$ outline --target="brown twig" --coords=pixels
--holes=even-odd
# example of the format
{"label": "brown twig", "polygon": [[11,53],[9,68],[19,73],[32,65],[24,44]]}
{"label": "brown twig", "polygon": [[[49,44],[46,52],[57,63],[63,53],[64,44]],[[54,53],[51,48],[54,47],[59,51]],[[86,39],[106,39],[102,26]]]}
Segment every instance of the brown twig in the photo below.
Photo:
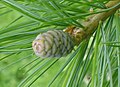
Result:
{"label": "brown twig", "polygon": [[75,38],[76,44],[77,45],[83,40],[90,37],[95,31],[97,27],[98,26],[100,21],[104,21],[110,16],[116,12],[120,7],[120,0],[111,0],[113,1],[109,1],[106,5],[107,9],[108,8],[114,7],[113,8],[106,12],[104,12],[96,14],[92,17],[90,17],[88,21],[84,21],[83,25],[84,23],[83,27],[84,25],[84,29],[77,29],[74,27],[70,28],[73,30],[71,32],[69,27],[66,31],[67,32],[69,33]]}

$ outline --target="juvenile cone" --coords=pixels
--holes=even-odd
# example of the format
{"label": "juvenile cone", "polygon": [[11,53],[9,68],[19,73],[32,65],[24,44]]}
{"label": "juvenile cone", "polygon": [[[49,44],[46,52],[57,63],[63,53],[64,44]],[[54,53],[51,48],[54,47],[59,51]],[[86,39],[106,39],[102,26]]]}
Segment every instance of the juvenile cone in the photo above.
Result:
{"label": "juvenile cone", "polygon": [[34,51],[36,55],[43,58],[50,57],[60,57],[65,56],[71,52],[73,50],[74,46],[74,41],[72,37],[67,33],[61,30],[53,30],[49,31],[45,32],[47,33],[39,34],[33,42],[32,45]]}

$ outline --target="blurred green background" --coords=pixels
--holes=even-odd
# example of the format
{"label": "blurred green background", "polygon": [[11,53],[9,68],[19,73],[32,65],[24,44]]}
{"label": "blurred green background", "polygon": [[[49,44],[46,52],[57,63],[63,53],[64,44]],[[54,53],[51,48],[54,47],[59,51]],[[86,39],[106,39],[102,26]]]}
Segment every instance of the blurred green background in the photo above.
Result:
{"label": "blurred green background", "polygon": [[[37,62],[37,61],[33,63],[32,63],[28,66],[27,67],[22,69],[23,70],[19,70],[20,68],[29,62],[35,59],[36,57],[35,55],[34,58],[31,54],[31,52],[20,52],[22,53],[14,54],[8,58],[4,59],[5,60],[0,61],[0,69],[6,68],[4,70],[0,71],[0,87],[17,87],[20,82],[30,73],[32,72],[32,71],[28,73],[27,72],[24,76],[25,71],[27,70]],[[0,9],[0,29],[5,28],[7,26],[22,14],[16,11],[12,11],[5,8],[2,9]],[[57,64],[56,64],[54,68],[52,68],[46,73],[40,77],[41,78],[37,81],[35,83],[32,87],[47,87],[47,85],[53,76],[56,72],[57,71],[59,70],[60,66],[64,63],[65,59],[60,60]],[[16,25],[20,23],[21,24],[24,20],[24,22],[29,20],[30,21],[31,19],[27,17],[24,18],[18,21],[15,24]],[[0,58],[6,57],[9,53],[0,53]],[[19,61],[22,57],[23,58],[27,56],[29,56],[28,58],[25,59],[19,62],[18,59]],[[10,25],[10,26],[14,26],[14,24],[14,23]],[[3,6],[4,5],[0,5],[2,8]],[[38,67],[40,65],[39,63]],[[32,56],[30,56],[29,55],[31,55]],[[38,60],[40,60],[39,58]],[[54,87],[56,87],[55,85]]]}

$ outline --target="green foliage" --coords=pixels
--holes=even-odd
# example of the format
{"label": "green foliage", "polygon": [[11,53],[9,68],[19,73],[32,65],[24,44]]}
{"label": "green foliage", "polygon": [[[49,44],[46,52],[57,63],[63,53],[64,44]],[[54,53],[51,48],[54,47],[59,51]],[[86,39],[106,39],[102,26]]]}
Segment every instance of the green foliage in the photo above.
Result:
{"label": "green foliage", "polygon": [[[50,58],[52,59],[45,58],[47,59],[38,58],[35,56],[31,47],[32,42],[38,34],[54,29],[59,29],[61,30],[65,28],[70,25],[74,25],[78,27],[83,28],[82,21],[92,14],[96,14],[101,12],[110,10],[112,8],[105,9],[105,4],[110,0],[93,0],[93,2],[89,2],[88,0],[1,0],[0,3],[0,87],[9,87],[10,84],[13,87],[17,87],[15,86],[24,87],[30,86],[35,87],[74,87],[120,87],[120,29],[120,20],[119,11],[117,11],[115,15],[113,15],[107,19],[104,23],[100,22],[100,24],[97,29],[97,30],[90,39],[85,40],[77,46],[75,48],[70,55],[59,59]],[[91,8],[95,9],[93,13],[90,13],[89,10]],[[99,9],[103,9],[99,11]]]}

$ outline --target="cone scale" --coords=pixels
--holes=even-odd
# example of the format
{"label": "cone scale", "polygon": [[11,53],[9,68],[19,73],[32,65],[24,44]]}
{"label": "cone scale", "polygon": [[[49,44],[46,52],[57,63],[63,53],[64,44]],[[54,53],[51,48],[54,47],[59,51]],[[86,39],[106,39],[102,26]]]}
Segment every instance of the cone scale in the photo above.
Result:
{"label": "cone scale", "polygon": [[59,58],[67,55],[73,50],[75,44],[74,42],[74,38],[73,40],[72,36],[68,35],[70,34],[61,30],[51,30],[44,33],[40,34],[39,34],[33,42],[32,45],[32,47],[36,55],[43,58],[50,58],[55,57]]}

